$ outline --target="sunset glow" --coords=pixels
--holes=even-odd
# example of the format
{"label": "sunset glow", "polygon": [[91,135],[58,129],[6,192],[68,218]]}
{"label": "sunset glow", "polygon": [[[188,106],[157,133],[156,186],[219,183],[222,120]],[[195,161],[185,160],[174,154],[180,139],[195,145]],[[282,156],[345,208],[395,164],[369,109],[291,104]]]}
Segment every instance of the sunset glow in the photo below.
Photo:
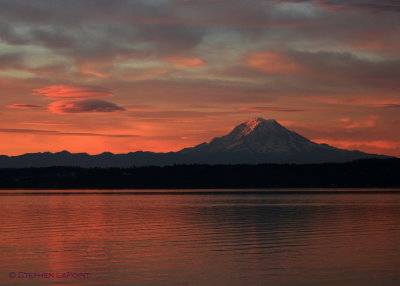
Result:
{"label": "sunset glow", "polygon": [[161,152],[175,151],[204,142],[225,134],[242,121],[257,117],[273,118],[290,129],[314,141],[352,150],[400,156],[400,39],[399,4],[395,1],[347,1],[325,0],[276,1],[272,0],[184,1],[117,0],[113,1],[9,0],[0,1],[0,117],[0,154],[13,155],[35,152],[56,152],[64,150],[94,154],[105,152],[124,153],[141,150]]}

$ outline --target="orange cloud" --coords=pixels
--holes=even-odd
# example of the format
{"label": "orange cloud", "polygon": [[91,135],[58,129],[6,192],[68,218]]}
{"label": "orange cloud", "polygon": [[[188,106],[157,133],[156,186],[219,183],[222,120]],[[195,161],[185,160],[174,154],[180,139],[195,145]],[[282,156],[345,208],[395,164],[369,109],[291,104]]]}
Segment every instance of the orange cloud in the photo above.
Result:
{"label": "orange cloud", "polygon": [[138,137],[137,135],[127,134],[106,134],[98,133],[76,132],[63,132],[52,130],[48,130],[26,129],[1,129],[0,127],[0,133],[4,133],[25,134],[30,134],[48,136],[58,135],[63,136],[89,136],[102,137],[106,137],[125,138]]}
{"label": "orange cloud", "polygon": [[245,107],[239,108],[240,111],[251,112],[302,112],[306,110],[302,109],[298,109],[281,107],[263,106],[265,107]]}
{"label": "orange cloud", "polygon": [[380,149],[396,149],[400,148],[400,142],[392,141],[377,140],[371,141],[355,141],[343,140],[325,139],[321,138],[323,139],[312,139],[314,142],[327,144],[341,148],[348,149],[355,149],[359,148],[372,147]]}
{"label": "orange cloud", "polygon": [[341,118],[336,121],[340,122],[347,123],[351,122],[351,119],[349,118]]}
{"label": "orange cloud", "polygon": [[193,68],[197,68],[205,66],[205,64],[203,60],[199,58],[193,57],[186,58],[176,57],[171,57],[164,60],[175,65],[175,67],[180,69]]}
{"label": "orange cloud", "polygon": [[13,104],[11,105],[4,106],[7,108],[12,109],[24,109],[22,110],[37,108],[41,106],[26,104]]}
{"label": "orange cloud", "polygon": [[98,72],[90,69],[83,68],[79,70],[81,71],[80,72],[87,75],[91,75],[101,78],[106,78],[110,76],[107,74]]}
{"label": "orange cloud", "polygon": [[35,89],[33,94],[44,96],[50,98],[93,98],[97,97],[114,96],[108,89],[102,87],[88,86],[80,86],[58,85],[54,85],[52,86],[48,86],[43,88]]}
{"label": "orange cloud", "polygon": [[101,100],[93,99],[88,100],[66,101],[57,101],[50,104],[48,108],[52,113],[60,114],[79,113],[88,113],[111,112],[124,111],[125,109],[113,103]]}
{"label": "orange cloud", "polygon": [[378,119],[379,121],[380,116],[374,115],[370,116],[367,119],[363,120],[355,121],[349,118],[341,118],[336,121],[338,121],[345,124],[345,128],[348,129],[368,128],[376,126]]}
{"label": "orange cloud", "polygon": [[27,125],[44,126],[65,126],[72,125],[69,123],[53,122],[22,122],[21,124]]}
{"label": "orange cloud", "polygon": [[246,60],[248,65],[251,67],[270,74],[289,75],[289,76],[294,75],[298,75],[305,71],[303,68],[288,57],[282,54],[270,52],[264,53],[257,53],[248,55]]}

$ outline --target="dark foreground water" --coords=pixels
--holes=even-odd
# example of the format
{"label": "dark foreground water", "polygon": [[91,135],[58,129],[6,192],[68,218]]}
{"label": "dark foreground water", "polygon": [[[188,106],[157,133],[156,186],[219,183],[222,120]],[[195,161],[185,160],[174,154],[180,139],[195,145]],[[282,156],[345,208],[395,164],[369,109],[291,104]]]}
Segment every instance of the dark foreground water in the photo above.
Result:
{"label": "dark foreground water", "polygon": [[178,285],[225,286],[292,285],[389,286],[400,285],[400,194],[292,194],[201,194],[159,194],[155,195],[137,194],[95,194],[33,195],[29,194],[9,195],[0,192],[0,285]]}

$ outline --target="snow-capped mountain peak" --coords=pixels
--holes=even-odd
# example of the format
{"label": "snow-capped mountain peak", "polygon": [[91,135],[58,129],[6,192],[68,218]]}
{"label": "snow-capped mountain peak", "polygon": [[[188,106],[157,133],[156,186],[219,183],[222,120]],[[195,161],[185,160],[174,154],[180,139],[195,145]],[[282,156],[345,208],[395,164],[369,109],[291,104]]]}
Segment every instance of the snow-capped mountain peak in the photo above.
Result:
{"label": "snow-capped mountain peak", "polygon": [[266,122],[266,120],[262,118],[254,118],[242,123],[245,125],[246,129],[246,134],[247,134],[253,131],[256,127],[265,122]]}
{"label": "snow-capped mountain peak", "polygon": [[237,126],[228,134],[224,136],[215,138],[208,143],[204,143],[191,148],[182,149],[182,153],[195,153],[199,154],[204,153],[216,153],[223,152],[249,154],[265,154],[276,153],[274,154],[301,152],[308,150],[319,145],[296,133],[285,128],[273,119],[254,118],[242,123]]}
{"label": "snow-capped mountain peak", "polygon": [[190,156],[196,162],[228,163],[249,162],[309,162],[340,162],[363,158],[380,157],[373,154],[368,154],[357,151],[351,151],[337,148],[324,144],[320,144],[313,142],[297,133],[286,128],[273,119],[254,118],[242,123],[238,125],[228,134],[224,136],[215,138],[207,143],[203,143],[193,147],[184,149],[176,153],[182,156]]}
{"label": "snow-capped mountain peak", "polygon": [[249,135],[252,133],[257,132],[261,132],[265,133],[269,132],[272,133],[285,130],[285,128],[278,123],[278,122],[273,119],[268,119],[268,120],[261,118],[255,118],[247,121],[235,127],[230,134],[231,134],[238,138]]}

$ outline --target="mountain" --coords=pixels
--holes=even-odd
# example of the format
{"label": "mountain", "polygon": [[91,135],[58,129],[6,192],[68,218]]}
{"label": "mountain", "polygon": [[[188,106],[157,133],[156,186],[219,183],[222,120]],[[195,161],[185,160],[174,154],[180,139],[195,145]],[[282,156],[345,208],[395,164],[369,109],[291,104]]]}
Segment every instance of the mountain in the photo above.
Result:
{"label": "mountain", "polygon": [[376,158],[388,158],[385,156],[365,153],[358,151],[351,151],[337,148],[324,144],[318,144],[282,126],[276,121],[272,119],[266,120],[262,118],[256,118],[247,121],[237,126],[228,134],[221,137],[215,138],[208,143],[203,143],[191,148],[185,148],[177,153],[192,157],[198,157],[198,161],[218,163],[216,162],[233,163],[311,163],[334,162],[345,162],[359,159]]}
{"label": "mountain", "polygon": [[271,163],[313,163],[336,162],[346,162],[359,159],[378,158],[389,158],[388,156],[369,154],[358,151],[351,151],[313,142],[306,138],[284,127],[272,119],[267,120],[260,118],[256,118],[247,121],[237,126],[227,135],[213,139],[209,142],[176,152],[164,153],[142,152],[135,152],[124,154],[114,154],[107,152],[96,155],[91,155],[84,153],[72,154],[66,151],[55,153],[36,153],[17,156],[0,156],[0,168],[13,167],[39,167],[62,166],[97,167],[124,167],[154,165],[159,166],[178,164],[248,164]]}
{"label": "mountain", "polygon": [[195,154],[220,153],[255,154],[285,154],[307,152],[316,148],[324,148],[324,146],[319,145],[296,133],[285,128],[276,121],[272,119],[267,120],[260,118],[256,118],[245,122],[237,126],[227,135],[221,137],[215,138],[209,143],[203,143],[194,147],[181,150],[180,154]]}

